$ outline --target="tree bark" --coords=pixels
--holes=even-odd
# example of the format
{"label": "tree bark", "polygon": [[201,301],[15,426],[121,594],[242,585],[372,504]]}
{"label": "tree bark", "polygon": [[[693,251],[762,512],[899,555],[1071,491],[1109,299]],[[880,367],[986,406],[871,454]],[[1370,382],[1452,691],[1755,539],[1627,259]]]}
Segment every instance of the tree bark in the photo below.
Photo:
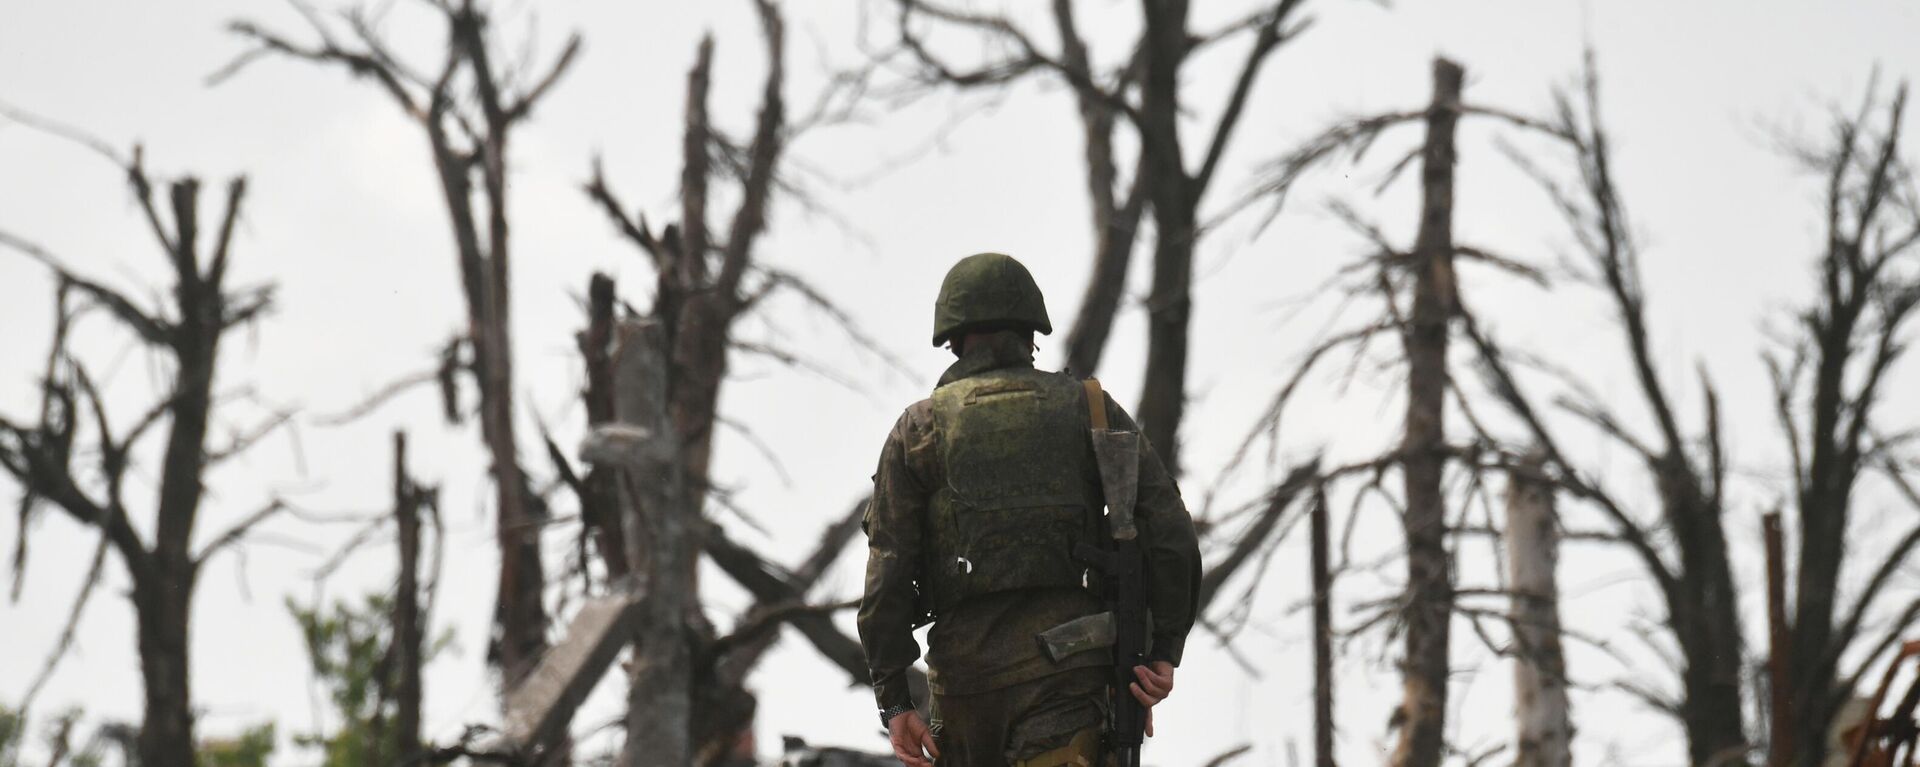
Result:
{"label": "tree bark", "polygon": [[1053,0],[1053,11],[1061,39],[1063,63],[1075,73],[1073,86],[1084,135],[1084,149],[1092,224],[1095,240],[1093,266],[1078,310],[1066,338],[1066,368],[1077,375],[1090,376],[1096,373],[1123,294],[1145,200],[1144,152],[1136,164],[1133,186],[1124,200],[1117,198],[1118,171],[1113,143],[1116,119],[1115,109],[1103,93],[1090,87],[1095,81],[1088,50],[1075,25],[1071,0]]}
{"label": "tree bark", "polygon": [[1724,457],[1713,393],[1709,386],[1706,438],[1710,455],[1708,467],[1697,466],[1691,456],[1695,443],[1683,435],[1670,398],[1657,372],[1645,307],[1645,297],[1631,238],[1613,181],[1606,136],[1599,124],[1597,85],[1590,71],[1585,90],[1590,123],[1582,133],[1583,175],[1595,208],[1591,228],[1593,254],[1615,304],[1642,397],[1661,434],[1658,448],[1630,443],[1643,456],[1661,505],[1662,537],[1671,540],[1679,562],[1670,567],[1648,542],[1649,533],[1614,510],[1637,543],[1643,563],[1661,587],[1669,628],[1681,652],[1682,699],[1672,708],[1686,730],[1692,765],[1744,764],[1749,744],[1745,732],[1741,685],[1744,643],[1723,524]]}
{"label": "tree bark", "polygon": [[1658,476],[1668,519],[1672,522],[1683,565],[1676,601],[1669,597],[1669,616],[1684,659],[1683,680],[1686,695],[1680,711],[1687,730],[1692,763],[1700,765],[1744,764],[1749,743],[1745,733],[1741,687],[1744,648],[1720,508],[1705,497],[1691,471],[1681,467],[1681,459],[1669,456]]}
{"label": "tree bark", "polygon": [[393,610],[393,636],[396,673],[395,688],[395,755],[401,764],[410,763],[421,751],[420,735],[422,695],[422,617],[419,604],[420,496],[407,472],[405,432],[394,432],[394,495],[399,555],[399,571]]}
{"label": "tree bark", "polygon": [[1316,767],[1334,767],[1333,677],[1331,603],[1331,579],[1329,549],[1329,523],[1324,490],[1317,487],[1310,513],[1311,552],[1310,557],[1313,609],[1314,697],[1314,734]]}
{"label": "tree bark", "polygon": [[[1828,732],[1864,670],[1839,669],[1840,660],[1860,637],[1891,574],[1910,562],[1920,528],[1900,539],[1875,567],[1866,585],[1843,610],[1837,598],[1849,549],[1853,494],[1860,477],[1876,461],[1901,462],[1897,456],[1873,457],[1900,440],[1875,437],[1889,389],[1885,378],[1907,346],[1906,329],[1920,308],[1909,277],[1899,268],[1920,244],[1910,233],[1890,238],[1890,231],[1912,232],[1915,211],[1897,190],[1912,171],[1904,152],[1906,88],[1902,83],[1886,101],[1873,92],[1859,114],[1840,116],[1836,142],[1816,168],[1826,176],[1826,247],[1819,264],[1819,293],[1810,308],[1795,315],[1800,332],[1790,352],[1797,358],[1776,392],[1793,457],[1797,489],[1798,551],[1787,675],[1795,732],[1795,764],[1818,765],[1827,757]],[[1867,629],[1885,638],[1877,650],[1859,662],[1869,665],[1914,623],[1913,611],[1888,626]],[[1810,386],[1800,389],[1800,362],[1812,364]],[[1867,124],[1876,113],[1884,116],[1884,125]],[[1791,421],[1797,417],[1807,430],[1802,435]],[[1789,411],[1804,402],[1805,412]]]}
{"label": "tree bark", "polygon": [[[614,333],[616,295],[614,278],[596,271],[590,278],[588,290],[588,326],[576,338],[584,362],[586,385],[583,395],[589,429],[614,421],[614,388],[611,352]],[[591,532],[596,550],[604,563],[609,579],[617,580],[632,571],[626,556],[624,526],[613,469],[592,464],[581,481],[581,510],[583,523]]]}
{"label": "tree bark", "polygon": [[195,757],[195,736],[190,685],[189,620],[194,574],[190,563],[179,561],[163,563],[156,557],[149,570],[133,579],[139,652],[144,689],[144,715],[137,743],[142,765],[193,765]]}
{"label": "tree bark", "polygon": [[[539,542],[539,523],[529,509],[535,500],[518,455],[514,411],[511,328],[509,223],[506,166],[511,128],[525,113],[508,114],[499,89],[499,74],[489,65],[487,17],[470,6],[446,9],[450,46],[456,47],[456,60],[470,70],[483,128],[468,150],[457,149],[448,131],[454,100],[442,82],[428,97],[430,108],[419,118],[427,131],[449,216],[467,309],[471,371],[478,393],[482,441],[489,454],[496,504],[496,544],[500,558],[495,619],[497,634],[493,658],[501,672],[505,692],[534,667],[545,648],[548,620],[543,601],[545,576]],[[475,191],[471,174],[479,170],[485,221],[475,209]]]}
{"label": "tree bark", "polygon": [[1406,508],[1402,519],[1407,548],[1406,634],[1399,738],[1391,759],[1393,767],[1438,767],[1444,753],[1445,721],[1449,669],[1450,622],[1454,599],[1450,553],[1446,544],[1446,507],[1442,484],[1445,456],[1444,409],[1449,376],[1447,358],[1451,320],[1455,313],[1452,226],[1456,127],[1463,80],[1462,67],[1443,58],[1433,63],[1433,99],[1426,116],[1427,130],[1422,159],[1422,209],[1413,259],[1414,293],[1408,328],[1403,335],[1408,366],[1408,399],[1401,452]]}
{"label": "tree bark", "polygon": [[1768,765],[1772,767],[1789,767],[1795,755],[1795,737],[1799,725],[1794,721],[1791,690],[1792,676],[1790,669],[1791,639],[1786,610],[1785,577],[1786,564],[1779,513],[1770,511],[1763,518],[1763,542],[1766,560],[1767,586],[1769,714]]}
{"label": "tree bark", "polygon": [[[171,254],[177,278],[175,296],[180,315],[170,349],[178,363],[169,431],[163,459],[152,554],[135,572],[135,602],[147,706],[140,741],[143,765],[192,764],[195,743],[190,685],[189,621],[199,565],[189,547],[205,488],[204,475],[208,463],[207,432],[213,406],[213,390],[218,349],[226,328],[227,300],[222,294],[225,238],[205,274],[198,265],[197,182],[188,178],[169,186],[175,229]],[[231,223],[241,187],[236,183],[226,216]]]}
{"label": "tree bark", "polygon": [[1152,288],[1147,300],[1149,345],[1138,422],[1171,474],[1180,475],[1178,428],[1184,414],[1186,367],[1191,306],[1192,259],[1196,235],[1193,184],[1185,170],[1179,130],[1179,72],[1187,51],[1186,0],[1144,0],[1145,75],[1141,84],[1140,128],[1146,171],[1155,182],[1150,187],[1156,231]]}
{"label": "tree bark", "polygon": [[1566,663],[1562,648],[1558,590],[1556,582],[1559,542],[1553,488],[1541,473],[1545,460],[1537,453],[1523,461],[1520,469],[1509,473],[1505,534],[1512,604],[1510,616],[1515,653],[1514,676],[1517,726],[1515,767],[1566,767],[1571,764],[1570,743],[1573,732],[1567,693]]}
{"label": "tree bark", "polygon": [[[490,455],[496,502],[496,539],[501,558],[497,605],[500,635],[498,660],[506,686],[512,686],[532,668],[546,648],[547,617],[543,602],[545,577],[539,542],[539,524],[527,508],[532,496],[519,461],[513,411],[511,346],[508,320],[506,246],[504,239],[491,243],[494,249],[483,277],[487,301],[472,314],[475,378],[479,385],[481,431]],[[495,207],[505,206],[504,198],[493,200]]]}
{"label": "tree bark", "polygon": [[664,330],[658,322],[632,321],[621,323],[614,358],[617,420],[645,431],[635,468],[622,470],[621,490],[628,519],[628,561],[645,563],[646,589],[640,626],[635,638],[629,683],[628,735],[621,763],[633,767],[685,767],[692,763],[691,736],[692,657],[687,626],[688,611],[694,608],[695,570],[699,550],[692,526],[698,508],[691,506],[677,434],[669,408],[669,352]]}

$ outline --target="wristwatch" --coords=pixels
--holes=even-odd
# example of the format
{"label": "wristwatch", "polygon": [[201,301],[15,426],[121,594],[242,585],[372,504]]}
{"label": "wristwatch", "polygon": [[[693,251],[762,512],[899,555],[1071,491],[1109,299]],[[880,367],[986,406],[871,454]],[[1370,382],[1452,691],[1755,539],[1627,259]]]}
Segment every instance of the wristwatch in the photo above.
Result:
{"label": "wristwatch", "polygon": [[890,726],[890,720],[897,715],[916,710],[912,705],[899,704],[879,710],[879,717],[882,724],[883,728]]}

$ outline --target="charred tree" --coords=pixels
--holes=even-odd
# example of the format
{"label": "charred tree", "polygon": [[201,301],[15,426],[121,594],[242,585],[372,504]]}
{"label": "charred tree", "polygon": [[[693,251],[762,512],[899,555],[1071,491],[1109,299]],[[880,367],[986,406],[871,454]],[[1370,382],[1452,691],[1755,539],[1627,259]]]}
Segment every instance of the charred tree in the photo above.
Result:
{"label": "charred tree", "polygon": [[1766,559],[1768,648],[1767,664],[1768,712],[1768,767],[1790,767],[1792,758],[1797,750],[1794,745],[1795,732],[1799,724],[1794,721],[1790,685],[1789,657],[1791,644],[1789,621],[1787,617],[1785,570],[1787,564],[1779,512],[1769,512],[1763,516],[1763,548]]}
{"label": "charred tree", "polygon": [[[189,176],[165,183],[162,200],[136,149],[128,161],[100,145],[94,146],[123,166],[137,203],[170,270],[173,283],[165,306],[151,307],[114,288],[66,268],[48,252],[14,236],[0,233],[0,245],[23,252],[52,270],[57,286],[55,327],[35,422],[20,422],[0,415],[0,466],[21,486],[21,536],[15,551],[16,589],[29,552],[26,519],[41,507],[52,507],[99,532],[129,573],[144,694],[144,713],[137,748],[141,764],[194,764],[195,743],[189,648],[191,607],[201,569],[212,555],[241,541],[253,527],[284,508],[275,501],[194,549],[213,469],[250,447],[287,418],[283,415],[219,445],[209,435],[222,401],[214,389],[226,336],[270,308],[273,290],[266,286],[230,288],[227,270],[246,189],[245,179],[235,178],[226,187],[225,201],[211,228],[202,228],[200,182]],[[80,311],[98,308],[167,370],[165,389],[140,413],[113,419],[88,364],[70,344],[69,331]],[[135,526],[136,502],[125,492],[135,453],[157,438],[161,463],[149,519],[137,528],[150,530],[148,541]]]}
{"label": "charred tree", "polygon": [[1122,299],[1146,201],[1143,158],[1135,157],[1130,187],[1122,191],[1119,163],[1114,145],[1117,121],[1124,116],[1109,97],[1131,74],[1116,75],[1107,90],[1100,87],[1101,75],[1096,73],[1086,41],[1078,31],[1072,0],[1053,0],[1052,9],[1060,41],[1060,62],[1066,79],[1072,87],[1082,126],[1091,222],[1095,238],[1092,268],[1078,309],[1066,337],[1066,365],[1068,370],[1091,376],[1097,369]]}
{"label": "charred tree", "polygon": [[[1792,765],[1821,765],[1826,758],[1829,732],[1843,705],[1858,693],[1864,668],[1884,658],[1920,613],[1920,600],[1907,604],[1877,628],[1873,612],[1920,542],[1920,525],[1914,525],[1881,552],[1851,604],[1841,605],[1846,567],[1859,528],[1856,494],[1867,474],[1881,470],[1920,508],[1899,468],[1913,424],[1888,423],[1887,398],[1905,390],[1889,382],[1889,374],[1906,348],[1920,293],[1920,206],[1910,191],[1912,169],[1903,142],[1906,90],[1902,85],[1888,99],[1870,91],[1858,114],[1836,116],[1831,141],[1802,155],[1825,185],[1826,244],[1816,264],[1817,292],[1809,307],[1796,315],[1784,350],[1770,356],[1778,415],[1792,458],[1797,551],[1786,667],[1787,705],[1793,713]],[[1843,668],[1842,656],[1865,646],[1859,668]]]}
{"label": "charred tree", "polygon": [[1700,435],[1687,434],[1655,359],[1637,250],[1613,176],[1608,138],[1599,120],[1597,75],[1589,58],[1582,99],[1561,94],[1558,118],[1548,122],[1509,117],[1521,127],[1550,135],[1572,150],[1579,173],[1578,195],[1561,192],[1562,186],[1521,157],[1522,166],[1537,175],[1567,218],[1616,315],[1638,397],[1657,433],[1651,440],[1636,434],[1612,408],[1580,392],[1561,400],[1562,409],[1636,457],[1659,503],[1656,521],[1634,515],[1585,469],[1569,461],[1540,409],[1524,393],[1502,350],[1468,313],[1464,323],[1491,378],[1493,391],[1521,420],[1566,494],[1597,507],[1613,527],[1612,535],[1630,550],[1656,586],[1665,608],[1665,628],[1679,649],[1680,698],[1675,699],[1632,683],[1622,689],[1676,718],[1686,731],[1690,763],[1704,765],[1745,764],[1749,745],[1744,726],[1742,676],[1744,644],[1723,522],[1726,468],[1716,391],[1703,372],[1704,424]]}
{"label": "charred tree", "polygon": [[1335,767],[1333,706],[1334,694],[1332,641],[1334,633],[1331,618],[1332,582],[1329,548],[1330,526],[1324,488],[1316,488],[1310,515],[1310,577],[1312,592],[1314,679],[1314,743],[1316,767]]}
{"label": "charred tree", "polygon": [[[776,2],[755,0],[767,62],[753,134],[738,146],[713,127],[708,107],[713,75],[714,41],[702,40],[687,78],[677,222],[655,233],[642,216],[632,214],[597,169],[585,192],[655,267],[654,297],[644,316],[621,321],[620,358],[636,354],[646,361],[622,361],[612,376],[596,373],[614,300],[612,281],[597,276],[590,292],[590,325],[581,342],[588,362],[590,416],[601,379],[615,380],[616,402],[628,402],[630,388],[647,392],[645,418],[665,417],[660,424],[622,413],[620,422],[641,424],[673,449],[658,456],[647,487],[629,487],[610,517],[626,528],[628,565],[648,575],[647,633],[638,640],[630,706],[630,758],[652,764],[713,764],[725,759],[752,724],[755,701],[743,682],[780,626],[790,624],[857,682],[865,682],[866,668],[857,643],[836,628],[824,608],[805,604],[807,592],[857,530],[857,515],[830,526],[817,551],[797,570],[789,571],[733,540],[704,512],[713,495],[710,464],[715,434],[724,423],[718,405],[734,352],[763,356],[782,364],[797,364],[796,354],[734,336],[737,324],[776,294],[790,294],[840,322],[858,343],[868,343],[822,292],[793,275],[758,262],[756,251],[780,179],[785,147],[797,131],[789,121],[785,98],[785,21]],[[699,588],[692,565],[701,550],[754,596],[756,603],[738,618],[732,634],[716,637],[694,598]],[[710,199],[717,179],[738,178],[740,201],[720,238],[709,222]],[[681,593],[677,605],[661,591]]]}
{"label": "charred tree", "polygon": [[1437,767],[1444,753],[1453,589],[1452,562],[1446,539],[1446,499],[1441,485],[1446,461],[1445,400],[1449,377],[1447,357],[1455,292],[1452,231],[1455,150],[1454,141],[1464,71],[1451,61],[1435,59],[1433,73],[1433,99],[1426,118],[1426,138],[1422,155],[1422,206],[1412,265],[1414,282],[1411,311],[1403,341],[1408,366],[1406,414],[1400,452],[1406,504],[1402,516],[1406,546],[1405,647],[1399,739],[1390,761],[1396,767]]}
{"label": "charred tree", "polygon": [[424,629],[428,616],[421,603],[421,587],[419,575],[422,509],[433,502],[432,491],[417,484],[408,472],[405,432],[394,432],[394,508],[399,556],[399,570],[392,616],[392,646],[389,650],[393,672],[394,728],[395,758],[403,765],[417,759],[422,752],[421,734],[423,643]]}
{"label": "charred tree", "polygon": [[[615,308],[617,298],[614,280],[604,273],[594,273],[590,279],[588,289],[588,326],[578,334],[576,341],[583,358],[586,385],[582,393],[589,430],[615,421],[615,387],[613,357],[613,342],[616,325]],[[633,565],[627,558],[625,526],[612,469],[595,465],[588,468],[584,477],[577,477],[557,446],[548,441],[548,449],[564,480],[572,486],[580,504],[583,536],[589,536],[609,578],[617,580],[631,572]],[[584,572],[586,544],[583,540],[580,547]]]}
{"label": "charred tree", "polygon": [[486,9],[473,0],[433,4],[445,28],[445,49],[437,72],[430,75],[409,71],[384,41],[373,17],[357,11],[347,15],[350,39],[341,39],[334,26],[303,10],[319,41],[306,45],[247,21],[232,23],[232,31],[256,46],[213,77],[221,80],[263,55],[278,55],[341,68],[378,85],[425,134],[448,216],[466,309],[466,330],[452,346],[467,353],[456,358],[477,391],[481,438],[490,458],[500,567],[494,634],[488,656],[500,671],[504,690],[516,684],[544,652],[549,618],[542,598],[546,580],[539,542],[545,511],[520,460],[515,422],[513,349],[510,333],[511,283],[507,167],[511,136],[574,61],[582,43],[576,35],[543,72],[528,72],[531,63],[501,64],[492,58],[499,49]]}
{"label": "charred tree", "polygon": [[[1478,419],[1466,418],[1476,441],[1458,445],[1448,441],[1449,401],[1467,402],[1453,368],[1453,336],[1462,332],[1483,348],[1489,346],[1463,305],[1456,264],[1467,261],[1543,285],[1546,280],[1538,268],[1455,240],[1452,229],[1456,133],[1463,118],[1484,118],[1520,129],[1557,131],[1539,120],[1463,99],[1463,68],[1440,58],[1433,64],[1431,101],[1423,108],[1367,115],[1335,123],[1268,165],[1268,175],[1243,206],[1264,197],[1274,200],[1275,216],[1297,184],[1313,170],[1344,155],[1356,160],[1390,130],[1419,125],[1425,138],[1392,165],[1380,189],[1410,168],[1419,168],[1421,209],[1413,248],[1401,246],[1351,206],[1336,202],[1332,212],[1368,240],[1372,249],[1363,261],[1344,271],[1329,287],[1343,287],[1345,296],[1379,301],[1380,311],[1369,322],[1326,336],[1307,350],[1227,466],[1227,475],[1240,467],[1258,441],[1278,439],[1283,414],[1318,365],[1337,350],[1348,349],[1361,359],[1379,338],[1399,340],[1397,359],[1405,361],[1407,403],[1399,443],[1374,457],[1324,471],[1322,481],[1331,486],[1355,476],[1372,478],[1362,492],[1386,495],[1402,521],[1407,579],[1400,599],[1360,624],[1356,631],[1392,621],[1403,633],[1403,698],[1391,721],[1398,738],[1390,761],[1396,765],[1437,765],[1453,749],[1444,739],[1453,618],[1464,613],[1478,620],[1491,614],[1484,608],[1459,604],[1450,538],[1467,531],[1450,529],[1446,476],[1452,463],[1473,475],[1466,492],[1476,493],[1481,472],[1504,467],[1505,440],[1487,432]],[[1385,492],[1384,479],[1398,468],[1400,497]],[[1475,594],[1524,599],[1503,589],[1474,589]]]}

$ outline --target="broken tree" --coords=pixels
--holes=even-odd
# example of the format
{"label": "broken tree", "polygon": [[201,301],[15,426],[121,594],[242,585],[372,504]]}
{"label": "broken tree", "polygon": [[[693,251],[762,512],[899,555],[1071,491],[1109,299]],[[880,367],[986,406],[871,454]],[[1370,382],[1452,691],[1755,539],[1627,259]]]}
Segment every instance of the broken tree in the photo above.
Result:
{"label": "broken tree", "polygon": [[[718,407],[733,353],[745,353],[792,366],[798,358],[784,350],[735,337],[736,326],[777,294],[789,294],[837,321],[860,346],[873,345],[823,293],[794,275],[763,264],[756,253],[776,190],[790,190],[781,171],[786,146],[797,134],[784,100],[786,24],[777,3],[755,0],[767,65],[751,137],[737,145],[713,125],[708,106],[713,76],[714,40],[702,40],[687,78],[677,222],[656,231],[622,202],[597,167],[585,191],[655,268],[654,294],[644,316],[616,320],[612,278],[596,274],[589,288],[589,326],[579,339],[586,363],[590,420],[615,415],[614,433],[629,428],[647,468],[627,470],[615,505],[585,515],[601,526],[594,534],[611,575],[623,568],[646,575],[648,585],[631,683],[628,760],[650,764],[711,764],[726,758],[750,732],[756,702],[743,683],[780,626],[789,622],[857,683],[866,681],[859,645],[832,624],[823,608],[805,604],[806,593],[856,532],[860,509],[830,526],[815,553],[797,570],[788,571],[728,537],[704,512],[711,500],[726,501],[713,488],[711,465],[715,433],[727,424]],[[732,635],[717,636],[699,607],[696,556],[701,551],[752,594],[756,603],[736,619]],[[707,219],[716,179],[738,178],[738,205],[720,238]],[[585,505],[607,505],[608,497],[593,485],[599,466],[574,488]],[[617,562],[604,542],[618,539],[628,541]],[[816,115],[797,124],[816,125]]]}
{"label": "broken tree", "polygon": [[[1464,612],[1477,621],[1491,611],[1458,603],[1451,538],[1461,533],[1450,520],[1446,478],[1451,463],[1470,474],[1464,488],[1468,498],[1481,491],[1480,473],[1508,462],[1496,439],[1471,418],[1462,419],[1475,431],[1473,443],[1450,443],[1447,426],[1450,401],[1464,403],[1451,359],[1454,333],[1473,327],[1462,305],[1457,263],[1473,263],[1535,282],[1544,282],[1538,270],[1478,247],[1456,243],[1452,232],[1456,130],[1462,118],[1479,117],[1534,130],[1538,121],[1462,99],[1463,69],[1439,58],[1433,64],[1431,101],[1424,108],[1370,115],[1336,123],[1270,164],[1270,175],[1247,202],[1269,197],[1279,205],[1309,171],[1344,153],[1357,160],[1385,131],[1418,124],[1425,129],[1422,144],[1401,154],[1379,186],[1383,188],[1408,167],[1420,169],[1420,214],[1412,248],[1403,248],[1348,205],[1336,203],[1333,211],[1366,238],[1374,249],[1362,264],[1342,270],[1330,286],[1346,283],[1345,295],[1379,301],[1379,315],[1365,324],[1330,335],[1312,346],[1283,384],[1227,469],[1233,471],[1261,438],[1277,440],[1284,411],[1319,364],[1334,350],[1351,349],[1359,361],[1379,337],[1399,340],[1398,360],[1404,360],[1406,407],[1398,444],[1379,456],[1326,471],[1323,481],[1331,485],[1352,477],[1372,477],[1358,492],[1383,496],[1395,511],[1404,535],[1406,583],[1395,608],[1361,622],[1361,629],[1387,621],[1403,632],[1403,699],[1391,722],[1399,736],[1390,762],[1398,767],[1438,765],[1451,748],[1445,740],[1453,617]],[[1386,493],[1383,478],[1398,468],[1401,496]],[[1523,599],[1506,589],[1472,589],[1472,594]]]}
{"label": "broken tree", "polygon": [[[191,765],[196,757],[189,645],[191,608],[199,574],[210,557],[242,540],[251,529],[284,508],[276,500],[194,548],[213,469],[239,455],[287,420],[285,413],[219,443],[209,434],[223,401],[214,387],[226,336],[261,315],[271,304],[271,286],[229,287],[229,262],[247,185],[243,178],[232,179],[213,227],[202,228],[200,181],[188,176],[165,183],[163,202],[137,148],[129,160],[96,143],[93,148],[120,163],[172,277],[170,300],[157,307],[65,267],[48,252],[10,234],[0,234],[0,245],[23,252],[52,270],[56,284],[56,313],[36,421],[24,422],[0,415],[0,466],[21,486],[21,535],[13,558],[16,591],[29,554],[27,519],[42,507],[58,508],[75,521],[99,530],[102,549],[114,551],[130,579],[145,700],[137,750],[143,765]],[[113,417],[85,356],[71,346],[70,332],[81,313],[98,308],[166,370],[163,387],[141,411]],[[152,436],[159,439],[161,463],[151,504],[141,504],[126,493],[134,458]],[[80,613],[76,609],[53,660],[66,650]],[[100,555],[80,601],[99,580]]]}
{"label": "broken tree", "polygon": [[[1887,536],[1876,521],[1862,520],[1861,482],[1877,471],[1918,511],[1920,500],[1904,473],[1915,437],[1914,424],[1891,422],[1902,388],[1890,378],[1908,343],[1920,300],[1920,205],[1909,189],[1912,170],[1904,145],[1906,90],[1903,84],[1889,99],[1870,89],[1858,114],[1835,116],[1832,139],[1802,156],[1824,184],[1825,242],[1815,266],[1817,291],[1808,308],[1795,313],[1783,350],[1770,356],[1777,417],[1790,452],[1798,539],[1785,679],[1781,680],[1796,729],[1780,764],[1819,765],[1826,761],[1830,729],[1846,702],[1859,695],[1867,670],[1896,649],[1920,617],[1920,599],[1894,603],[1889,615],[1880,601],[1897,592],[1898,571],[1912,564],[1920,538],[1920,524],[1911,524],[1897,537]],[[1850,604],[1842,605],[1844,562],[1851,557],[1873,564]]]}
{"label": "broken tree", "polygon": [[1571,763],[1570,743],[1572,734],[1559,612],[1559,592],[1556,581],[1559,539],[1553,484],[1540,473],[1545,458],[1535,453],[1509,471],[1504,531],[1511,598],[1509,622],[1513,637],[1516,732],[1515,767],[1568,767]]}
{"label": "broken tree", "polygon": [[1523,157],[1522,167],[1535,174],[1566,216],[1584,257],[1597,275],[1616,314],[1638,397],[1658,431],[1653,440],[1634,435],[1616,411],[1579,388],[1558,402],[1565,413],[1633,453],[1658,497],[1659,515],[1655,521],[1634,514],[1586,468],[1568,456],[1544,412],[1525,393],[1505,353],[1469,312],[1463,322],[1491,380],[1491,390],[1523,424],[1557,485],[1568,496],[1598,508],[1612,527],[1610,536],[1625,545],[1653,581],[1664,603],[1666,628],[1681,652],[1675,670],[1683,691],[1677,701],[1630,681],[1621,688],[1677,718],[1686,732],[1691,764],[1743,764],[1747,753],[1741,682],[1743,640],[1723,523],[1726,471],[1717,394],[1703,372],[1704,423],[1699,436],[1686,433],[1667,385],[1655,362],[1638,254],[1614,180],[1607,137],[1599,121],[1597,75],[1590,55],[1580,100],[1560,94],[1558,115],[1549,121],[1513,120],[1523,127],[1554,138],[1573,151],[1580,183],[1572,196]]}
{"label": "broken tree", "polygon": [[532,668],[545,648],[548,616],[542,597],[546,580],[539,543],[544,510],[521,463],[515,425],[513,347],[510,332],[510,266],[508,164],[510,137],[573,63],[582,42],[574,35],[545,70],[532,73],[532,62],[500,63],[492,59],[501,48],[491,29],[487,9],[474,0],[451,0],[431,5],[445,27],[444,49],[437,71],[430,75],[409,70],[383,40],[376,15],[358,10],[346,14],[347,39],[314,12],[297,3],[318,41],[304,44],[250,22],[233,22],[230,30],[256,46],[212,78],[221,80],[263,55],[279,55],[340,68],[377,84],[425,134],[448,214],[466,310],[466,330],[449,342],[439,375],[452,421],[462,417],[454,390],[454,370],[465,370],[479,395],[478,414],[494,487],[496,543],[501,561],[493,640],[488,657],[501,671],[503,693]]}

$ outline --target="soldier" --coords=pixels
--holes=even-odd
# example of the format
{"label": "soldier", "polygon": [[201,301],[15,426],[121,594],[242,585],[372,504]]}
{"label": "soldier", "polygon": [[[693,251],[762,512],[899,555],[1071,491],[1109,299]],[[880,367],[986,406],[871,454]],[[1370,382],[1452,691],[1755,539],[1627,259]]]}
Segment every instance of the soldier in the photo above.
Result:
{"label": "soldier", "polygon": [[[1033,332],[1052,332],[1040,290],[1023,264],[1004,254],[983,253],[960,260],[945,277],[935,304],[933,344],[947,344],[958,359],[941,376],[932,397],[908,406],[885,441],[865,522],[870,548],[858,624],[878,705],[897,758],[908,767],[999,765],[1046,767],[1102,764],[1102,734],[1112,707],[1113,651],[1097,641],[1073,645],[1057,661],[1038,634],[1105,609],[1097,584],[1074,554],[1076,545],[1106,546],[1102,484],[1089,436],[1090,400],[1097,395],[1107,429],[1137,431],[1128,414],[1092,382],[1033,369]],[[1169,695],[1187,633],[1195,620],[1200,568],[1196,534],[1178,489],[1148,444],[1140,443],[1135,518],[1144,565],[1150,648],[1124,693],[1149,708]],[[907,671],[921,653],[912,631],[927,622],[931,723],[923,722],[907,687]]]}

